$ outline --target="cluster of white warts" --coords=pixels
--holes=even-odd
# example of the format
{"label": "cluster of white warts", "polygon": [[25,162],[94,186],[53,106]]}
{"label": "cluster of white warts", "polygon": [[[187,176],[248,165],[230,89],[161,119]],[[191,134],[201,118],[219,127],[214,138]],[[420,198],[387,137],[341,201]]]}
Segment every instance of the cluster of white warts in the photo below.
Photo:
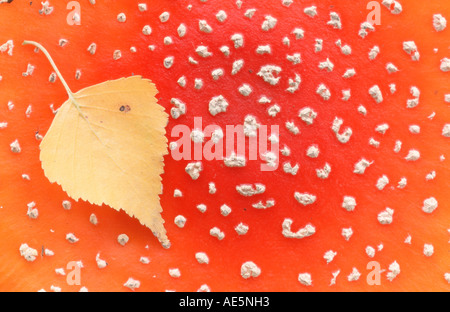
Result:
{"label": "cluster of white warts", "polygon": [[[293,233],[291,227],[293,220],[286,218],[282,224],[282,235],[288,238],[303,238],[313,235],[317,229],[311,224],[307,224]],[[261,67],[256,74],[265,82],[271,85],[278,85],[281,79],[280,74],[282,67],[272,64],[268,64]],[[341,118],[335,116],[331,129],[340,143],[344,144],[349,141],[353,132],[350,127],[341,128],[344,122]],[[221,94],[212,98],[209,104],[209,112],[214,116],[227,111],[229,103]],[[244,184],[236,186],[238,193],[244,196],[251,196],[264,193],[265,187],[262,183]],[[241,273],[243,278],[256,277],[261,273],[261,269],[251,261],[242,264]],[[313,124],[317,114],[311,107],[304,107],[299,112],[298,117],[307,125]],[[316,196],[308,193],[295,192],[294,197],[301,205],[312,205],[316,200]],[[377,219],[380,224],[392,224],[394,210],[388,207],[379,213]],[[245,166],[245,157],[234,154],[224,160],[225,164],[230,167],[240,167]],[[201,161],[187,164],[186,171],[193,179],[197,179],[202,169]],[[354,164],[354,174],[364,174],[365,170],[374,163],[363,158]],[[350,212],[355,210],[357,204],[355,197],[347,195],[343,197],[342,208]],[[434,196],[424,200],[422,210],[426,213],[431,213],[437,208],[438,204]],[[413,97],[407,100],[407,108],[412,108],[418,105],[420,93],[417,87],[412,86],[410,91]],[[383,96],[379,85],[374,85],[369,89],[369,93],[378,104],[383,102]],[[270,31],[278,22],[276,18],[266,15],[261,27],[262,31]],[[400,266],[395,260],[389,267],[386,277],[391,281],[400,273]],[[296,74],[294,79],[290,78],[286,91],[292,93],[298,90],[301,80],[300,75]],[[231,36],[232,47],[238,49],[243,47],[245,41],[242,34],[237,33]],[[213,56],[213,52],[209,50],[207,46],[201,45],[196,48],[195,52],[202,58],[208,58]],[[230,74],[235,76],[245,66],[245,60],[238,59],[233,62]],[[326,162],[324,167],[316,169],[317,176],[322,179],[327,179],[332,167]],[[317,93],[326,101],[330,99],[331,93],[325,84],[320,84],[317,89]],[[404,51],[412,55],[412,60],[419,60],[419,55],[417,49],[413,43],[412,48],[406,48],[412,43],[404,42]],[[259,128],[255,116],[247,115],[244,121],[244,128],[246,124],[253,131]],[[273,49],[268,43],[256,47],[255,53],[260,55],[271,54]],[[287,54],[286,58],[293,66],[302,62],[301,53],[297,52],[292,54]],[[286,173],[296,175],[300,165],[284,162],[283,169]],[[265,204],[261,200],[251,206],[258,209],[267,209],[275,204],[275,199],[268,199]],[[318,68],[330,72],[334,70],[334,64],[327,58],[318,64]],[[342,28],[338,13],[331,13],[328,24],[336,28]],[[420,157],[420,152],[415,149],[410,149],[405,157],[405,161],[417,161]],[[238,92],[246,98],[254,91],[249,84],[245,83],[238,88]],[[389,182],[387,175],[382,175],[377,181],[375,185],[378,190],[383,190]],[[310,273],[300,273],[298,279],[300,283],[308,286],[312,284]],[[344,55],[351,55],[351,47],[339,40],[335,43]],[[312,158],[317,158],[320,151],[315,143],[307,149],[306,154]],[[220,240],[224,239],[225,233],[217,227],[213,227],[210,231],[210,235]],[[226,74],[223,68],[212,69],[211,75],[214,80],[219,80]],[[286,121],[285,126],[293,135],[297,135],[300,131],[293,121]],[[250,228],[241,222],[235,229],[238,235],[244,235]],[[296,28],[291,32],[296,40],[304,38],[305,32],[300,28]],[[280,107],[275,104],[267,109],[269,116],[274,117],[280,112]],[[380,52],[379,46],[374,46],[369,52],[369,59],[374,60]],[[353,233],[352,227],[342,229],[342,235],[345,240],[349,240]],[[382,135],[389,129],[389,125],[382,123],[376,127],[375,131]],[[355,68],[348,68],[342,76],[346,80],[356,75]],[[392,1],[393,7],[390,13],[397,14],[401,13],[401,5],[396,1]],[[361,276],[355,267],[348,277],[349,282],[356,280]],[[390,75],[400,70],[392,63],[386,63],[386,69]],[[305,13],[311,17],[318,15],[315,7],[305,8]],[[362,23],[360,34],[363,39],[367,34],[364,30],[375,30],[371,27]],[[315,53],[322,51],[323,40],[316,38]],[[266,105],[273,101],[262,94],[257,102]],[[337,252],[327,251],[324,256],[328,263],[333,259]],[[231,212],[231,208],[224,204],[220,208],[222,215],[226,216]],[[223,45],[220,50],[227,59],[231,54],[230,48]],[[350,90],[342,90],[342,100],[349,101],[351,94]],[[194,129],[191,137],[203,139],[203,133],[198,129]],[[186,219],[181,216],[177,216],[175,221],[180,227],[185,225]],[[220,11],[215,17],[222,23],[226,18],[226,13]],[[380,147],[380,142],[372,137],[368,143],[376,148]],[[397,184],[400,190],[406,186],[407,181],[404,176]],[[409,128],[411,133],[420,133],[420,127],[412,124]],[[366,250],[368,257],[374,257],[375,250],[369,245]],[[177,82],[181,87],[186,88],[186,77],[182,76]],[[401,140],[397,140],[393,151],[399,154],[401,147]],[[251,8],[245,12],[245,17],[252,18],[256,10]],[[195,88],[200,89],[203,85],[203,81],[198,77],[195,81]],[[207,208],[205,204],[200,204],[196,206],[203,214]],[[366,108],[361,105],[357,110],[364,115],[368,114]],[[289,156],[290,150],[286,145],[281,152],[285,156]],[[396,84],[389,84],[391,94],[396,93]],[[282,39],[285,45],[290,46],[290,38],[287,36]],[[333,273],[333,278],[330,284],[334,284],[339,271]],[[190,55],[189,62],[195,65],[199,64]],[[427,180],[434,178],[435,171],[427,175]],[[411,243],[411,235],[405,239],[405,243]],[[391,3],[384,1],[386,7],[391,7]],[[201,87],[197,87],[198,81],[202,81]],[[443,135],[447,136],[447,130],[443,130]],[[384,247],[380,243],[378,251]],[[181,217],[182,225],[178,223]],[[187,29],[183,28],[183,34]]]}
{"label": "cluster of white warts", "polygon": [[[287,238],[303,238],[313,235],[317,229],[311,224],[307,224],[293,233],[291,227],[293,220],[286,217],[282,224],[282,234]],[[256,74],[265,82],[271,85],[280,85],[282,68],[272,64],[262,66]],[[341,129],[345,120],[336,116],[330,127],[339,142],[345,145],[350,139],[353,132],[349,126]],[[265,193],[265,185],[260,183],[239,185],[235,188],[240,195],[248,197]],[[213,116],[227,111],[229,103],[222,95],[216,95],[209,103],[209,111]],[[208,58],[213,56],[213,52],[209,51],[208,46],[200,45],[195,48],[195,54],[188,56],[188,62],[193,65],[198,65],[200,61],[194,57]],[[253,261],[246,261],[241,268],[242,278],[256,277],[261,274],[261,270]],[[310,107],[306,106],[299,110],[298,117],[307,125],[312,125],[318,114]],[[171,111],[171,115],[175,120],[186,113],[186,104],[180,99],[172,98],[171,102],[174,106]],[[293,197],[299,203],[305,206],[314,204],[317,198],[314,194],[295,192]],[[394,209],[388,207],[377,215],[377,221],[384,226],[393,222]],[[419,60],[420,54],[414,41],[404,41],[403,50],[415,61]],[[203,169],[201,161],[187,164],[186,171],[194,181],[198,178]],[[28,261],[35,261],[38,251],[23,243],[20,247],[20,254]],[[245,167],[245,157],[234,154],[224,160],[225,164],[230,167]],[[296,73],[294,77],[289,77],[285,92],[294,93],[300,88],[301,76]],[[283,45],[290,46],[291,34],[295,40],[304,39],[305,31],[298,27],[282,39]],[[413,108],[419,105],[420,90],[413,85],[410,90],[412,98],[407,100],[406,107]],[[355,196],[344,195],[341,207],[350,213],[357,207]],[[424,200],[422,208],[423,212],[430,214],[437,208],[438,202],[433,196]],[[274,16],[266,15],[261,27],[262,31],[267,32],[276,27],[278,21]],[[377,104],[383,103],[383,94],[379,85],[374,85],[367,91]],[[390,0],[384,0],[382,4],[393,14],[401,14],[402,8],[399,2]],[[362,158],[354,165],[354,174],[363,174],[373,162]],[[433,26],[438,33],[446,28],[446,18],[436,13],[433,17]],[[245,134],[249,136],[259,127],[255,116],[247,115],[244,121],[250,132]],[[242,34],[236,33],[230,37],[232,48],[239,49],[243,47],[245,39]],[[324,101],[328,101],[332,95],[326,84],[320,84],[315,91]],[[337,29],[342,29],[342,23],[338,13],[332,11],[327,25]],[[395,260],[389,267],[386,278],[391,281],[400,273],[400,266]],[[325,162],[323,167],[316,169],[317,177],[325,180],[331,172],[331,165]],[[330,72],[334,71],[334,64],[328,57],[317,65],[320,70]],[[237,75],[245,65],[244,59],[238,59],[233,62],[230,74]],[[286,59],[294,66],[302,62],[300,51],[286,55]],[[39,217],[35,202],[27,204],[27,216],[33,220]],[[275,206],[275,199],[269,199],[264,203],[260,201],[251,205],[257,209],[266,209]],[[268,44],[258,45],[255,51],[257,55],[272,54],[272,47]],[[243,97],[248,97],[254,90],[249,84],[245,83],[239,86],[238,91]],[[296,175],[300,165],[284,162],[283,169],[286,173]],[[299,273],[298,280],[301,284],[308,286],[312,285],[312,276],[308,273]],[[198,30],[205,33],[212,33],[213,29],[206,20],[198,20]],[[411,148],[405,156],[406,161],[417,161],[420,157],[420,151]],[[390,183],[389,178],[383,174],[374,185],[381,191]],[[369,31],[375,31],[374,27],[364,21],[358,34],[364,39]],[[318,158],[320,151],[317,145],[313,144],[306,150],[306,155],[312,158]],[[212,80],[220,80],[226,73],[222,67],[211,70]],[[335,43],[344,55],[351,55],[352,48],[339,40]],[[210,235],[220,240],[224,239],[225,233],[216,226],[210,229]],[[0,47],[0,51],[12,55],[14,46],[11,39]],[[299,129],[293,121],[286,121],[285,126],[293,135],[300,134]],[[274,104],[267,108],[268,116],[275,117],[281,110],[280,105]],[[194,256],[200,264],[209,264],[209,259],[206,253],[198,252]],[[237,235],[245,235],[249,229],[248,225],[241,222],[235,228]],[[129,278],[123,285],[133,290],[141,285],[139,281]],[[440,69],[444,72],[450,71],[450,59],[444,57],[441,61]],[[169,69],[175,64],[174,56],[167,56],[163,61],[163,66]],[[369,60],[374,60],[380,52],[379,46],[374,46],[368,53]],[[304,13],[313,19],[317,14],[316,6],[304,8]],[[355,267],[347,277],[348,281],[358,280],[361,274]],[[216,15],[216,19],[222,24],[227,20],[227,13],[221,9]],[[423,255],[430,257],[433,253],[433,244],[424,244]],[[180,38],[184,37],[188,30],[185,24],[180,24],[176,32]],[[175,224],[181,228],[186,225],[186,217],[179,215],[174,220]],[[221,215],[227,217],[233,209],[224,203],[220,208]],[[47,15],[52,13],[53,9],[46,0],[40,13]],[[323,47],[323,39],[316,38],[314,49],[315,53],[321,52]],[[353,233],[352,227],[342,229],[342,235],[345,240],[349,240]],[[355,68],[348,68],[341,77],[348,79],[356,75]],[[338,253],[330,250],[325,252],[324,258],[328,264]],[[231,48],[225,44],[219,50],[227,59],[231,54]],[[390,75],[400,70],[392,63],[386,63],[386,69]],[[390,127],[384,123],[377,126],[375,131],[383,135]],[[10,146],[13,153],[21,153],[21,147],[16,139]],[[204,86],[204,78],[195,78],[194,88],[198,90]],[[170,268],[169,275],[178,279],[181,275],[179,268]],[[264,105],[270,104],[272,100],[262,94],[257,102]],[[169,22],[170,12],[163,12],[159,17],[161,23]],[[128,241],[129,237],[122,233],[117,240],[123,247]],[[67,233],[66,240],[71,243],[76,243],[79,239],[72,233]],[[103,268],[108,265],[97,253],[96,261],[99,268]],[[351,90],[342,90],[342,101],[348,101],[351,96]],[[153,34],[150,25],[144,25],[141,32],[146,36]],[[183,76],[176,81],[181,88],[187,87],[187,78]],[[441,134],[446,137],[450,137],[450,124],[445,124]],[[32,75],[35,67],[29,63],[27,69],[23,74],[24,77]],[[217,190],[214,182],[208,182],[209,194],[215,194]],[[256,9],[247,9],[243,15],[249,19],[254,16]],[[90,54],[95,55],[97,48],[96,43],[91,43],[87,49]],[[367,246],[365,252],[370,257],[374,257],[375,249],[371,246]],[[118,13],[117,22],[124,23],[127,19],[125,13]],[[412,124],[409,128],[411,133],[420,133],[420,126]],[[368,143],[376,148],[380,147],[380,142],[372,137]],[[113,59],[118,61],[122,56],[121,50],[114,50]],[[397,139],[393,152],[400,153],[402,143]],[[406,187],[407,180],[403,176],[396,187],[401,188]],[[285,145],[281,152],[283,156],[290,156],[290,149]],[[367,115],[367,109],[360,104],[357,111],[363,115]],[[206,204],[198,204],[197,209],[203,214],[207,209]],[[169,45],[173,43],[172,37],[164,37],[164,45]],[[142,12],[147,11],[147,4],[141,3],[137,8]],[[391,94],[396,93],[396,84],[390,83],[389,88]],[[434,179],[436,174],[434,170],[427,175],[426,180]],[[330,284],[334,284],[340,271],[334,272]],[[174,197],[183,197],[182,191],[174,189]],[[53,256],[52,250],[46,249],[41,253],[47,256]],[[202,133],[193,132],[192,139],[202,138]],[[70,209],[70,201],[63,201],[63,209]],[[90,215],[91,224],[97,224],[96,215]],[[151,261],[146,257],[141,257],[140,262],[147,264]],[[209,291],[208,285],[202,285],[198,291]],[[283,0],[282,5],[289,7],[293,1]],[[68,41],[61,38],[59,45],[64,47]],[[64,275],[64,269],[57,268],[55,273]],[[56,76],[52,73],[48,79],[53,83]],[[409,234],[404,243],[411,244],[411,238]],[[76,70],[76,78],[80,79],[81,71]],[[26,111],[27,118],[31,113],[31,106]],[[450,95],[446,95],[445,101],[450,103]],[[8,123],[2,122],[0,129],[6,127]],[[156,45],[149,45],[149,50],[153,51]],[[242,2],[238,0],[235,4],[240,8]],[[23,179],[30,179],[27,174],[22,174]],[[131,46],[130,51],[136,53],[136,48]],[[7,105],[11,110],[14,106],[12,102]],[[445,278],[450,281],[450,274],[446,273]],[[51,290],[58,291],[58,287],[52,286]],[[384,247],[380,243],[378,252]],[[83,287],[80,291],[88,291]],[[434,118],[434,113],[428,117]]]}

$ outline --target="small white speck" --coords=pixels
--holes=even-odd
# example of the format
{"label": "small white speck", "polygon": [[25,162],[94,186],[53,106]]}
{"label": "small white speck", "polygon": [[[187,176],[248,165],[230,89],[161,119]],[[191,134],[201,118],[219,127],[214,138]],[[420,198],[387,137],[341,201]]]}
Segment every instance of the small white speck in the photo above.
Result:
{"label": "small white speck", "polygon": [[211,33],[213,29],[212,28],[207,22],[206,20],[199,20],[199,29],[201,32],[210,33]]}
{"label": "small white speck", "polygon": [[269,15],[267,15],[265,16],[265,20],[262,24],[261,28],[265,31],[269,31],[269,30],[274,28],[275,27],[277,23],[277,19]]}
{"label": "small white speck", "polygon": [[317,117],[317,113],[312,109],[309,107],[303,107],[299,112],[299,116],[307,125],[311,125],[316,117]]}
{"label": "small white speck", "polygon": [[200,173],[203,169],[202,163],[200,162],[190,162],[185,168],[186,173],[188,173],[190,177],[194,180],[198,179],[200,175]]}
{"label": "small white speck", "polygon": [[344,196],[343,198],[342,207],[348,211],[353,211],[357,205],[356,202],[355,198],[351,196]]}
{"label": "small white speck", "polygon": [[411,59],[414,61],[418,61],[420,58],[420,54],[418,51],[418,49],[414,41],[404,41],[403,44],[403,49],[407,54],[411,55]]}
{"label": "small white speck", "polygon": [[438,32],[442,31],[446,28],[447,24],[447,20],[440,14],[434,14],[433,17],[433,25],[434,29]]}
{"label": "small white speck", "polygon": [[18,140],[17,139],[15,140],[10,144],[10,148],[13,153],[20,153],[21,151],[21,147]]}
{"label": "small white speck", "polygon": [[225,55],[223,56],[228,57],[230,54],[230,48],[228,46],[224,45],[225,46],[222,46],[218,49]]}
{"label": "small white speck", "polygon": [[405,238],[404,243],[407,244],[411,244],[412,239],[411,235],[407,234],[409,235]]}
{"label": "small white speck", "polygon": [[238,59],[240,60],[235,60],[232,65],[232,70],[231,74],[234,75],[238,73],[242,68],[244,64],[244,60],[242,59]]}
{"label": "small white speck", "polygon": [[71,202],[68,200],[63,200],[62,203],[62,207],[66,210],[70,210],[71,208]]}
{"label": "small white speck", "polygon": [[342,132],[343,133],[339,133],[341,127],[343,123],[343,121],[341,118],[335,117],[334,121],[333,121],[331,129],[335,134],[339,142],[344,144],[348,142],[350,139],[353,133],[352,129],[348,127],[345,128]]}
{"label": "small white speck", "polygon": [[241,222],[242,223],[240,223],[234,228],[237,234],[240,235],[244,235],[248,232],[249,228],[249,226]]}
{"label": "small white speck", "polygon": [[360,37],[364,39],[369,33],[369,31],[375,31],[375,28],[372,23],[366,21],[360,24],[360,28],[358,34]]}
{"label": "small white speck", "polygon": [[173,107],[172,107],[170,112],[172,117],[172,118],[176,119],[185,114],[186,112],[186,107],[185,103],[180,100],[176,98],[172,98],[170,102],[175,106]]}
{"label": "small white speck", "polygon": [[273,73],[278,74],[281,72],[281,67],[273,65],[264,65],[266,66],[262,66],[257,74],[260,77],[262,77],[264,81],[272,85],[276,85],[279,81],[281,77],[275,77]]}
{"label": "small white speck", "polygon": [[239,155],[237,155],[233,152],[231,152],[230,155],[224,158],[224,164],[228,167],[244,167],[246,164],[246,160],[245,156]]}
{"label": "small white speck", "polygon": [[228,103],[226,99],[221,95],[220,95],[212,98],[209,103],[209,112],[214,116],[218,114],[219,113],[225,112],[229,104]]}
{"label": "small white speck", "polygon": [[388,129],[389,129],[389,125],[386,123],[382,123],[384,124],[380,124],[376,126],[375,131],[379,132],[381,134],[385,134]]}
{"label": "small white speck", "polygon": [[418,150],[414,149],[410,149],[406,157],[404,158],[408,161],[415,161],[419,159],[420,157],[420,152]]}
{"label": "small white speck", "polygon": [[228,205],[224,204],[220,207],[220,211],[223,216],[228,216],[231,212],[232,211],[230,207]]}
{"label": "small white speck", "polygon": [[299,167],[298,163],[297,165],[296,163],[293,167],[290,162],[286,162],[283,164],[283,168],[284,172],[294,175],[296,175],[298,171]]}
{"label": "small white speck", "polygon": [[203,264],[208,264],[209,262],[209,258],[205,252],[197,252],[196,254],[195,252],[195,257],[198,262],[198,263]]}
{"label": "small white speck", "polygon": [[138,8],[140,12],[144,12],[147,11],[147,4],[145,3],[139,3],[138,6]]}
{"label": "small white speck", "polygon": [[301,204],[305,206],[313,204],[316,200],[317,197],[314,195],[307,193],[294,192],[294,198]]}
{"label": "small white speck", "polygon": [[319,63],[319,69],[325,69],[329,72],[333,71],[334,65],[328,58],[324,61]]}
{"label": "small white speck", "polygon": [[307,237],[308,237],[314,234],[316,230],[314,226],[312,224],[308,224],[302,228],[301,228],[296,232],[292,232],[291,228],[293,221],[292,219],[286,218],[285,218],[282,224],[282,235],[287,238],[292,238],[301,239]]}
{"label": "small white speck", "polygon": [[232,40],[234,44],[234,48],[238,48],[243,47],[244,43],[244,39],[242,34],[236,33],[231,36],[231,40]]}
{"label": "small white speck", "polygon": [[187,29],[185,24],[181,23],[178,27],[177,30],[178,36],[181,38],[185,36],[187,31]]}
{"label": "small white speck", "polygon": [[409,131],[413,134],[417,134],[420,133],[420,126],[416,125],[410,125],[409,127]]}
{"label": "small white speck", "polygon": [[271,106],[267,109],[267,111],[269,116],[274,117],[279,113],[281,109],[279,105],[275,104]]}
{"label": "small white speck", "polygon": [[329,286],[331,286],[335,284],[336,282],[337,277],[340,273],[340,270],[338,270],[332,273],[332,280],[331,278]]}
{"label": "small white speck", "polygon": [[385,187],[389,182],[388,176],[384,175],[378,179],[376,185],[377,189],[382,190],[385,188]]}
{"label": "small white speck", "polygon": [[260,126],[255,117],[251,115],[246,115],[244,119],[244,123],[243,125],[244,127],[243,132],[244,130],[244,135],[248,137],[253,137],[257,136],[257,130]]}
{"label": "small white speck", "polygon": [[120,245],[124,246],[128,243],[129,239],[128,235],[127,235],[123,233],[118,235],[117,240]]}
{"label": "small white speck", "polygon": [[245,13],[244,12],[244,16],[250,19],[251,19],[256,11],[256,9],[247,9]]}
{"label": "small white speck", "polygon": [[297,40],[299,39],[303,39],[304,37],[304,30],[300,28],[295,28],[292,32]]}
{"label": "small white speck", "polygon": [[434,251],[434,246],[431,244],[424,244],[423,253],[425,256],[429,257],[433,255]]}
{"label": "small white speck", "polygon": [[22,256],[28,261],[31,262],[35,260],[38,255],[38,254],[37,250],[30,247],[25,243],[23,244],[21,244],[19,248],[20,254]]}
{"label": "small white speck", "polygon": [[398,68],[392,63],[387,63],[386,65],[386,69],[390,75],[392,73],[398,72]]}
{"label": "small white speck", "polygon": [[135,289],[140,287],[140,281],[134,279],[130,277],[123,285],[124,286],[132,290],[136,290]]}
{"label": "small white speck", "polygon": [[389,272],[387,274],[387,278],[390,282],[391,281],[400,273],[400,268],[399,264],[395,261],[389,265]]}
{"label": "small white speck", "polygon": [[266,188],[265,185],[264,185],[260,183],[255,183],[254,185],[250,184],[241,184],[236,186],[236,189],[239,194],[246,197],[264,193]]}
{"label": "small white speck", "polygon": [[366,254],[371,258],[373,258],[375,256],[375,252],[376,252],[374,248],[371,246],[367,246],[365,250]]}
{"label": "small white speck", "polygon": [[207,206],[204,204],[199,204],[196,206],[199,211],[203,213],[207,210]]}
{"label": "small white speck", "polygon": [[100,258],[100,253],[97,253],[96,258],[97,267],[101,269],[106,267],[107,266],[107,262],[104,260]]}
{"label": "small white speck", "polygon": [[212,53],[208,51],[208,47],[207,46],[203,46],[201,45],[197,47],[195,51],[196,51],[198,55],[205,58],[208,57],[212,56]]}
{"label": "small white speck", "polygon": [[381,103],[383,101],[383,97],[380,89],[378,85],[374,85],[369,89],[369,93],[376,102],[377,103]]}
{"label": "small white speck", "polygon": [[79,240],[73,233],[70,233],[66,234],[66,240],[71,243],[75,243],[79,241]]}
{"label": "small white speck", "polygon": [[316,93],[320,95],[323,99],[327,101],[328,100],[331,98],[331,93],[330,91],[324,83],[320,84],[316,90]]}
{"label": "small white speck", "polygon": [[407,179],[404,177],[402,177],[398,183],[397,188],[398,188],[402,189],[406,187],[407,183]]}
{"label": "small white speck", "polygon": [[350,239],[353,234],[353,231],[351,227],[347,228],[342,228],[341,233],[341,234],[347,242]]}
{"label": "small white speck", "polygon": [[256,53],[261,55],[266,54],[271,54],[271,46],[269,45],[259,45],[256,49]]}
{"label": "small white speck", "polygon": [[211,77],[212,75],[213,80],[217,80],[224,75],[224,70],[221,68],[216,68],[218,69],[214,69],[211,73]]}
{"label": "small white speck", "polygon": [[221,231],[218,227],[215,227],[211,228],[209,233],[210,233],[211,236],[215,237],[219,240],[221,240],[225,237],[225,233]]}
{"label": "small white speck", "polygon": [[311,274],[309,273],[300,273],[298,276],[298,280],[301,284],[306,286],[310,286],[312,285],[312,281]]}
{"label": "small white speck", "polygon": [[391,224],[393,220],[393,218],[394,210],[390,208],[387,207],[387,208],[379,213],[377,218],[380,224]]}
{"label": "small white speck", "polygon": [[126,15],[123,13],[119,13],[117,16],[118,23],[119,22],[124,23],[126,20]]}
{"label": "small white speck", "polygon": [[251,261],[246,261],[248,262],[244,262],[241,266],[241,276],[245,279],[247,279],[251,277],[257,277],[261,274],[261,270],[255,263]]}
{"label": "small white speck", "polygon": [[175,189],[173,195],[173,197],[178,198],[183,196],[182,191],[178,189]]}
{"label": "small white speck", "polygon": [[445,72],[449,72],[450,70],[450,58],[444,58],[440,60],[442,61],[441,62],[440,67],[441,71]]}
{"label": "small white speck", "polygon": [[347,69],[345,73],[344,73],[342,77],[345,78],[349,78],[353,77],[356,73],[355,69],[353,68],[349,69]]}
{"label": "small white speck", "polygon": [[392,14],[396,15],[401,13],[402,11],[402,6],[399,1],[393,0],[383,0],[382,3]]}
{"label": "small white speck", "polygon": [[315,43],[314,47],[315,49],[315,53],[319,53],[318,52],[322,51],[323,47],[323,39],[315,39]]}
{"label": "small white speck", "polygon": [[113,59],[116,60],[120,59],[122,56],[122,54],[120,50],[115,50],[113,53]]}
{"label": "small white speck", "polygon": [[167,22],[168,21],[170,17],[170,13],[168,12],[163,12],[159,17],[160,21],[163,23]]}
{"label": "small white speck", "polygon": [[147,36],[151,34],[152,33],[152,29],[149,25],[145,25],[142,30],[142,33]]}
{"label": "small white speck", "polygon": [[337,254],[338,253],[332,250],[327,250],[329,251],[325,252],[323,258],[327,261],[325,262],[330,263],[334,258]]}
{"label": "small white speck", "polygon": [[268,200],[267,199],[265,204],[261,201],[260,201],[256,203],[252,204],[252,207],[256,209],[266,209],[274,206],[275,204],[275,200],[271,199]]}
{"label": "small white speck", "polygon": [[181,215],[177,215],[174,220],[174,222],[179,228],[183,228],[184,227],[186,222],[186,218],[185,217]]}
{"label": "small white speck", "polygon": [[203,80],[200,78],[195,78],[194,83],[194,88],[198,90],[202,88],[203,86]]}
{"label": "small white speck", "polygon": [[304,9],[304,13],[309,16],[312,17],[316,16],[317,14],[317,7],[315,6],[309,6],[311,7],[307,7]]}
{"label": "small white speck", "polygon": [[286,58],[289,61],[294,65],[296,65],[302,62],[301,58],[301,54],[299,53],[295,53],[291,55],[287,55]]}
{"label": "small white speck", "polygon": [[431,213],[438,207],[438,203],[436,199],[433,197],[432,197],[425,199],[423,202],[422,210],[427,213]]}
{"label": "small white speck", "polygon": [[353,172],[357,174],[364,174],[365,171],[369,166],[373,164],[373,162],[370,162],[363,158],[355,164]]}
{"label": "small white speck", "polygon": [[93,212],[90,216],[89,220],[91,224],[96,225],[98,224],[98,220],[95,214]]}
{"label": "small white speck", "polygon": [[396,85],[395,83],[391,83],[390,85],[389,83],[389,86],[391,94],[394,94],[396,91]]}
{"label": "small white speck", "polygon": [[380,48],[378,46],[374,46],[369,52],[369,58],[370,60],[374,60],[378,55],[380,52]]}
{"label": "small white speck", "polygon": [[221,10],[217,12],[216,17],[218,21],[223,23],[227,18],[227,15],[225,11]]}
{"label": "small white speck", "polygon": [[347,278],[349,282],[352,281],[356,281],[360,278],[361,274],[356,268],[353,268],[351,273],[347,276]]}
{"label": "small white speck", "polygon": [[342,27],[341,19],[340,18],[339,14],[335,12],[331,12],[330,15],[330,19],[327,23],[327,25],[329,25],[333,27],[335,29],[341,29]]}
{"label": "small white speck", "polygon": [[174,58],[173,56],[169,56],[165,58],[163,62],[165,68],[169,69],[170,68],[171,68],[174,62]]}
{"label": "small white speck", "polygon": [[365,116],[367,113],[367,109],[362,105],[360,105],[357,110],[358,110],[358,112]]}
{"label": "small white speck", "polygon": [[320,151],[317,145],[312,145],[310,146],[309,146],[306,152],[306,155],[311,158],[317,158],[319,155]]}

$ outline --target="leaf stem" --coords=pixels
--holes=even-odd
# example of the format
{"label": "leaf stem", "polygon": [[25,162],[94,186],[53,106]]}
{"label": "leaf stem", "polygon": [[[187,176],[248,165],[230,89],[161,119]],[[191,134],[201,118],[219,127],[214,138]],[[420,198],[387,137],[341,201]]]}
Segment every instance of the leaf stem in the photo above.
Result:
{"label": "leaf stem", "polygon": [[61,81],[69,97],[73,102],[74,100],[74,95],[67,84],[60,72],[49,53],[48,52],[42,45],[36,42],[26,40],[21,44],[26,45],[30,44],[36,47],[44,53],[57,75]]}

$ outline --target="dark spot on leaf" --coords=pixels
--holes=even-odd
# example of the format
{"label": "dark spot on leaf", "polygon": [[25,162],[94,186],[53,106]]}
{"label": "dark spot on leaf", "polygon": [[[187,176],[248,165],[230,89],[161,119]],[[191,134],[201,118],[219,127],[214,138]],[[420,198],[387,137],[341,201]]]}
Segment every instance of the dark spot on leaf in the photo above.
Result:
{"label": "dark spot on leaf", "polygon": [[125,112],[125,113],[130,111],[131,109],[129,105],[122,105],[122,107],[121,105],[119,109],[121,112]]}

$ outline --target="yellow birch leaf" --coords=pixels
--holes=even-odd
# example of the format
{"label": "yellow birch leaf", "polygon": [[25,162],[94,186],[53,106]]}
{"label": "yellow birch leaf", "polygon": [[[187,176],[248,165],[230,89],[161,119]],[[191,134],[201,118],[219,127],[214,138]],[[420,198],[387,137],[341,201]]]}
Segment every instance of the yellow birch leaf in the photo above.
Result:
{"label": "yellow birch leaf", "polygon": [[158,92],[155,86],[150,80],[137,76],[108,81],[85,88],[75,93],[71,92],[46,50],[40,45],[34,42],[25,41],[24,44],[32,44],[38,47],[47,57],[66,88],[69,99],[60,106],[48,131],[40,144],[40,159],[44,173],[51,183],[57,182],[72,199],[81,199],[97,205],[105,204],[117,210],[122,209],[129,215],[138,219],[140,223],[150,228],[164,247],[169,247],[170,243],[166,234],[159,197],[162,191],[161,175],[164,171],[163,157],[167,152],[167,141],[165,127],[168,121],[168,116],[163,107],[157,103],[155,96]]}

